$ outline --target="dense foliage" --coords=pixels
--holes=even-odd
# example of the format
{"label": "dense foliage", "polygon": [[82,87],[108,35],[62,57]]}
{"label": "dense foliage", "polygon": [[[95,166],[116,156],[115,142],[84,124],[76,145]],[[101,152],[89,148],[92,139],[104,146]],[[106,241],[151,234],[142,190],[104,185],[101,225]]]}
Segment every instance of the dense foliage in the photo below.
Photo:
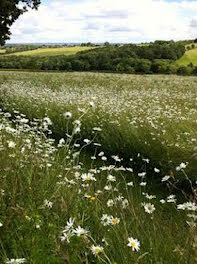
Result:
{"label": "dense foliage", "polygon": [[37,8],[40,3],[40,0],[11,0],[13,1],[7,0],[1,0],[0,3],[0,45],[4,45],[6,40],[8,40],[9,39],[11,34],[10,29],[11,25],[18,19],[18,17],[26,11],[27,11],[28,6],[30,8]]}
{"label": "dense foliage", "polygon": [[0,61],[0,68],[28,69],[41,70],[54,70],[77,71],[103,71],[116,72],[139,73],[165,73],[169,74],[172,73],[189,74],[197,72],[197,71],[191,64],[190,68],[184,67],[178,68],[173,62],[181,57],[182,57],[185,52],[185,48],[182,43],[170,41],[155,41],[153,44],[139,45],[130,44],[126,45],[105,45],[105,47],[79,52],[75,55],[67,57],[63,56],[56,56],[49,58],[48,56],[40,58],[36,57],[17,57],[13,56],[11,57],[1,56]]}

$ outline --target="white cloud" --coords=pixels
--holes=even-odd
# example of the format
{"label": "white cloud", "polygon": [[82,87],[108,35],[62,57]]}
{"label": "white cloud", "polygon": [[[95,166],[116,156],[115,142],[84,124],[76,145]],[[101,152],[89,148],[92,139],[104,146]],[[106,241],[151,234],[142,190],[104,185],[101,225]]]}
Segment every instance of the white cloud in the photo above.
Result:
{"label": "white cloud", "polygon": [[106,41],[115,42],[135,42],[148,41],[158,39],[185,39],[197,37],[196,17],[197,11],[197,1],[181,1],[168,2],[164,0],[82,0],[69,1],[65,0],[52,0],[46,5],[42,4],[37,11],[31,10],[20,17],[12,27],[12,36],[10,42],[87,42],[85,41],[100,42]]}

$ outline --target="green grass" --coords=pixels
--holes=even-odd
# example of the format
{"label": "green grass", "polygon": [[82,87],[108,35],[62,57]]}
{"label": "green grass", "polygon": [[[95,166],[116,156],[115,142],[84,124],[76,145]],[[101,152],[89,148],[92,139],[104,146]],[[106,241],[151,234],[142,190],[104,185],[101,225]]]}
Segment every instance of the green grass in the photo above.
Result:
{"label": "green grass", "polygon": [[144,76],[109,74],[85,73],[39,73],[1,72],[2,83],[0,93],[0,103],[11,111],[14,107],[30,117],[43,117],[47,112],[54,123],[53,131],[57,138],[64,136],[64,130],[62,113],[70,110],[77,119],[77,109],[88,105],[91,100],[95,101],[95,113],[87,116],[84,121],[85,125],[83,133],[89,135],[93,126],[101,125],[103,129],[103,133],[99,137],[104,149],[110,154],[114,154],[118,153],[124,157],[126,162],[131,157],[140,151],[145,158],[150,158],[155,166],[162,167],[163,173],[168,173],[182,162],[189,162],[188,169],[191,177],[195,179],[196,171],[195,161],[196,133],[195,125],[196,115],[195,99],[196,91],[196,78],[169,76]]}
{"label": "green grass", "polygon": [[0,54],[4,54],[5,53],[5,49],[0,49]]}
{"label": "green grass", "polygon": [[[186,178],[195,177],[195,164],[196,134],[195,125],[196,117],[195,98],[197,78],[193,77],[163,76],[143,76],[89,73],[44,73],[0,72],[0,155],[0,263],[10,263],[8,259],[25,258],[29,264],[128,264],[132,263],[151,264],[155,263],[162,264],[192,264],[197,262],[197,234],[196,230],[197,212],[196,197],[190,193],[178,191],[178,181],[182,175]],[[134,251],[127,246],[129,236],[140,241],[140,251]],[[101,245],[104,251],[95,257],[91,251],[91,245]],[[88,231],[87,235],[77,236],[74,232],[79,225]],[[177,171],[176,166],[189,160],[187,168]],[[156,208],[148,213],[145,209],[148,203]],[[165,183],[160,180],[166,173],[171,176]],[[68,226],[67,222],[69,218],[74,218],[74,226]],[[101,221],[102,215],[107,215],[107,226]],[[177,205],[185,203],[186,210],[179,210]],[[84,174],[91,173],[88,179]],[[70,115],[63,115],[69,111]],[[118,221],[113,223],[112,218]]]}
{"label": "green grass", "polygon": [[93,49],[90,47],[83,47],[78,46],[74,47],[68,47],[50,48],[42,48],[34,50],[28,51],[18,52],[7,55],[6,56],[41,56],[51,56],[64,55],[66,56],[75,54],[80,51],[88,50],[89,49]]}
{"label": "green grass", "polygon": [[[1,187],[0,198],[1,213],[0,218],[1,227],[0,248],[0,257],[1,263],[8,263],[7,259],[16,259],[25,258],[29,264],[49,264],[122,263],[126,264],[135,263],[147,263],[174,264],[195,263],[197,257],[196,252],[196,235],[195,228],[189,227],[185,222],[190,220],[184,211],[177,211],[175,202],[167,202],[170,193],[160,184],[154,191],[150,183],[144,187],[139,186],[140,180],[131,172],[126,172],[119,170],[121,164],[112,161],[113,168],[99,158],[99,150],[95,150],[96,161],[88,159],[83,155],[84,143],[78,149],[74,145],[81,135],[73,135],[60,147],[45,135],[50,134],[50,129],[54,125],[42,119],[31,122],[26,118],[17,113],[8,119],[8,113],[1,113],[0,148],[1,153],[0,160],[0,183]],[[140,241],[140,252],[135,252],[127,245],[129,236]],[[104,213],[121,221],[113,226],[110,222],[108,226],[103,225],[101,219]],[[91,245],[101,245],[105,251],[98,257],[92,256]],[[77,226],[85,228],[88,232],[86,236],[75,236],[72,230],[76,230]],[[148,214],[142,205],[148,203],[154,205],[156,209],[153,213]],[[91,181],[83,181],[81,177],[83,173],[92,173],[95,180]],[[75,218],[74,227],[66,228],[68,218]],[[116,178],[113,183],[106,179],[110,173]],[[177,197],[177,205],[185,200],[181,197]],[[152,199],[148,198],[146,193],[156,195]],[[133,181],[134,187],[128,186],[127,181]],[[166,200],[165,204],[158,202],[161,198]],[[114,201],[112,206],[107,205],[109,201]],[[149,165],[147,164],[142,170],[146,170]],[[90,114],[87,107],[86,114]],[[111,187],[108,191],[106,186]],[[148,179],[144,178],[143,182]]]}
{"label": "green grass", "polygon": [[190,50],[185,52],[185,53],[180,59],[176,61],[178,65],[185,66],[186,66],[191,63],[195,66],[197,66],[197,48]]}

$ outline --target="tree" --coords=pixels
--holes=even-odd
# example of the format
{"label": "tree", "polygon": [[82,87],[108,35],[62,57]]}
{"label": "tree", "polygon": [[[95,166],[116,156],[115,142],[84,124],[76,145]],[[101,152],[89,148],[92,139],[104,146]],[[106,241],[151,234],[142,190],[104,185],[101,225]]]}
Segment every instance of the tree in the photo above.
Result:
{"label": "tree", "polygon": [[4,45],[6,40],[10,39],[11,31],[10,33],[10,28],[13,23],[19,18],[19,16],[28,10],[28,7],[33,9],[37,9],[40,3],[40,0],[0,0],[0,45]]}

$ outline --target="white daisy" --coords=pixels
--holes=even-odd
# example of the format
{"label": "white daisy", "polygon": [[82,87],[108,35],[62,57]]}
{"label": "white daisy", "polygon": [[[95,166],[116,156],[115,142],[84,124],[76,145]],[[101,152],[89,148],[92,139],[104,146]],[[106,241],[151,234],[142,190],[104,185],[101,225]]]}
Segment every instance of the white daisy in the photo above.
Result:
{"label": "white daisy", "polygon": [[131,238],[128,238],[129,244],[128,242],[127,246],[132,248],[132,251],[139,251],[140,249],[140,242],[136,239],[132,238],[134,237],[129,237]]}
{"label": "white daisy", "polygon": [[92,253],[96,256],[101,253],[103,252],[103,247],[102,247],[98,245],[96,246],[92,245],[90,249],[91,249]]}

